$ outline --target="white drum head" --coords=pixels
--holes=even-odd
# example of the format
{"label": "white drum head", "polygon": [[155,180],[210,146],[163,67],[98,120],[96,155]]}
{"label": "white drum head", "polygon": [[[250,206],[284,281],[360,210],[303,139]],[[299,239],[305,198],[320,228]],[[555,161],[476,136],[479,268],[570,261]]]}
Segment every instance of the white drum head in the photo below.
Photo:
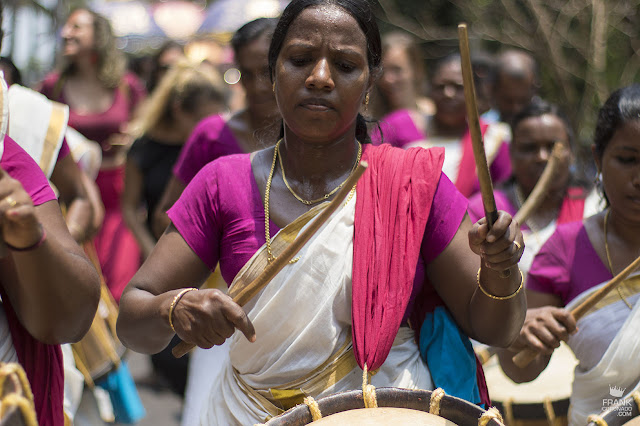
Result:
{"label": "white drum head", "polygon": [[342,426],[349,425],[379,426],[396,425],[429,426],[456,426],[456,424],[441,417],[430,414],[426,412],[411,409],[390,407],[378,407],[380,408],[358,409],[345,411],[326,417],[314,422],[313,425],[324,426],[331,426],[338,425]]}
{"label": "white drum head", "polygon": [[533,382],[518,384],[512,381],[502,370],[499,364],[497,356],[495,356],[483,366],[491,400],[502,402],[511,400],[515,403],[529,404],[534,403],[539,403],[548,398],[553,401],[564,400],[571,396],[575,365],[579,364],[570,348],[563,342],[554,352],[546,369]]}

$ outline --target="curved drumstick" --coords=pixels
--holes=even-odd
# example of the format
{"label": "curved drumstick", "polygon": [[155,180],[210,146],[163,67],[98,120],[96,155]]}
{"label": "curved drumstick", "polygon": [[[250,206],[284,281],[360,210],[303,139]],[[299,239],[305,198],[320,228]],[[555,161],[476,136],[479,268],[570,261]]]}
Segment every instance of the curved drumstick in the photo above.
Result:
{"label": "curved drumstick", "polygon": [[493,191],[493,187],[490,174],[480,128],[473,74],[471,64],[470,53],[467,29],[467,25],[463,23],[458,25],[459,40],[465,100],[467,112],[467,117],[472,143],[477,173],[480,184],[480,188],[487,224],[490,230],[498,217]]}
{"label": "curved drumstick", "polygon": [[[261,274],[238,293],[233,299],[238,305],[242,306],[250,300],[272,280],[288,263],[330,217],[343,202],[364,172],[368,166],[367,162],[361,161],[354,172],[350,175],[345,184],[338,192],[335,197],[329,204],[297,237],[276,259],[267,266]],[[196,346],[196,345],[182,341],[171,350],[174,357],[179,358],[183,356]]]}
{"label": "curved drumstick", "polygon": [[544,199],[557,171],[562,159],[566,155],[567,150],[564,144],[560,142],[555,142],[550,158],[542,174],[531,193],[515,215],[514,218],[519,224],[523,224],[527,219],[539,206]]}
{"label": "curved drumstick", "polygon": [[[576,322],[600,301],[610,292],[620,285],[628,276],[640,266],[640,256],[629,265],[608,283],[595,292],[573,309],[572,308],[571,313],[575,318]],[[525,368],[530,363],[538,356],[538,352],[530,348],[522,350],[512,358],[513,363],[521,368]]]}

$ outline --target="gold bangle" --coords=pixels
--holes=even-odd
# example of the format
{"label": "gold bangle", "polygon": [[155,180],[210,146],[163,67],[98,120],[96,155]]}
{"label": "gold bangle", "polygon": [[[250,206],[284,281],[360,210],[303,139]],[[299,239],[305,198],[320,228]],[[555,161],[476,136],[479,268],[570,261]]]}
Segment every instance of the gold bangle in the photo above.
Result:
{"label": "gold bangle", "polygon": [[481,268],[479,268],[477,274],[477,284],[480,290],[487,296],[493,299],[498,300],[506,300],[510,299],[514,297],[522,290],[523,286],[524,279],[522,271],[518,268],[521,277],[520,284],[517,290],[511,294],[506,296],[497,296],[490,293],[485,290],[482,286],[480,282],[480,274]]}
{"label": "gold bangle", "polygon": [[194,290],[198,291],[198,288],[185,288],[176,295],[173,299],[170,305],[169,310],[169,324],[171,328],[175,333],[176,331],[173,322],[173,318],[172,318],[174,310],[177,304],[180,300],[186,293]]}

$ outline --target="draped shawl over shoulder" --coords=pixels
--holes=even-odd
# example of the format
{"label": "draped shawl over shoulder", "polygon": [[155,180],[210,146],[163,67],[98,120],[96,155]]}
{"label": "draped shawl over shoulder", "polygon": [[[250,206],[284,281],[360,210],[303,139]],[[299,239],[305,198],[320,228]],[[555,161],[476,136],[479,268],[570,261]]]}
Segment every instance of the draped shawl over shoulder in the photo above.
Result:
{"label": "draped shawl over shoulder", "polygon": [[360,367],[364,368],[365,364],[370,371],[380,367],[388,355],[403,318],[411,295],[415,273],[425,228],[429,217],[432,202],[439,180],[444,159],[444,150],[440,148],[427,149],[415,148],[404,150],[386,145],[376,147],[366,146],[362,159],[368,162],[369,167],[358,183],[357,188],[354,234],[353,288],[352,293],[353,306],[352,311],[354,354]]}

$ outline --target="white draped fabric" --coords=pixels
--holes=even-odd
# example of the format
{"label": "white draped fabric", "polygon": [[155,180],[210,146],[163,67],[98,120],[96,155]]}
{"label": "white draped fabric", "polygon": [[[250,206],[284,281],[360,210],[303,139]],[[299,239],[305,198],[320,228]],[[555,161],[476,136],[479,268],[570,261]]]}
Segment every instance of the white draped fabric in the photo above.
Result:
{"label": "white draped fabric", "polygon": [[[311,395],[316,398],[342,391],[357,389],[362,387],[362,371],[355,362],[349,350],[351,341],[351,284],[355,203],[353,198],[344,207],[339,208],[298,254],[301,258],[296,263],[288,265],[266,286],[264,290],[244,307],[255,328],[257,339],[255,343],[249,343],[238,331],[230,340],[230,355],[217,382],[212,387],[209,404],[205,407],[201,420],[202,425],[224,425],[261,423],[278,412],[272,402],[273,389],[309,376],[309,380],[303,380],[296,387],[303,391],[313,378],[322,377],[322,372],[314,372],[337,352],[345,353],[352,366],[319,392]],[[383,365],[372,378],[372,385],[428,389],[433,387],[429,372],[421,359],[411,329],[401,327],[390,354]],[[246,265],[250,264],[265,250],[264,246]],[[288,227],[280,231],[276,238],[286,231]]]}
{"label": "white draped fabric", "polygon": [[[587,424],[587,417],[591,414],[600,414],[603,407],[607,408],[604,400],[615,398],[610,393],[611,387],[629,390],[634,388],[640,380],[640,307],[640,295],[637,291],[640,287],[640,274],[636,274],[626,282],[626,300],[634,307],[631,311],[614,290],[610,295],[610,300],[616,300],[612,303],[608,303],[582,318],[577,324],[579,331],[574,335],[567,342],[580,362],[576,368],[569,415],[569,425]],[[568,305],[570,310],[603,285],[603,284],[582,293]],[[636,294],[629,294],[629,288],[635,289]]]}

